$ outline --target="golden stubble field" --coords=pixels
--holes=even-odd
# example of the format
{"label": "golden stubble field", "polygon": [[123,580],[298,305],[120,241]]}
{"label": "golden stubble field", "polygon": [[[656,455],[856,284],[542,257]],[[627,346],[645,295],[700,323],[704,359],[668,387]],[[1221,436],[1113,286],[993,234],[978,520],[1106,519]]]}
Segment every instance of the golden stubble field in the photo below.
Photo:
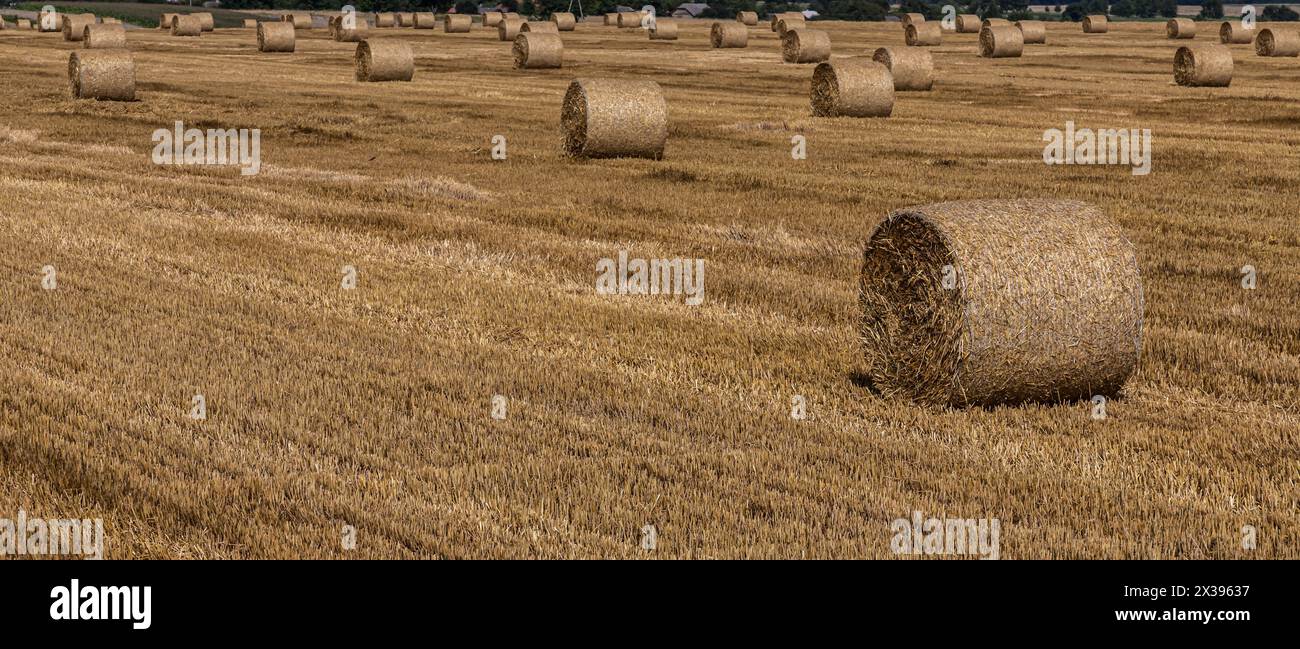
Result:
{"label": "golden stubble field", "polygon": [[[890,557],[891,521],[912,515],[1000,519],[1002,558],[1272,558],[1300,556],[1300,132],[1300,60],[1256,58],[1250,45],[1233,46],[1237,74],[1227,90],[1173,86],[1173,50],[1160,23],[1114,24],[1109,35],[1082,35],[1077,24],[1050,24],[1049,42],[1016,59],[980,60],[974,35],[944,34],[932,93],[900,93],[891,119],[810,118],[809,67],[781,64],[777,37],[760,25],[746,50],[710,51],[705,22],[684,22],[679,42],[649,42],[641,31],[586,24],[567,35],[564,70],[512,71],[509,45],[477,26],[472,34],[376,30],[415,47],[414,83],[356,84],[349,45],[300,32],[296,54],[258,54],[253,30],[223,30],[190,40],[131,30],[140,101],[124,104],[69,100],[66,44],[56,35],[0,31],[0,517],[104,517],[110,558],[417,557]],[[1146,292],[1145,344],[1139,371],[1100,421],[1087,403],[946,411],[877,398],[863,385],[855,322],[861,244],[876,221],[895,208],[959,198],[1071,198],[1094,202],[1119,221],[1137,249]],[[572,160],[561,156],[560,103],[569,80],[581,76],[646,77],[661,83],[670,109],[670,136],[664,160]],[[154,166],[151,133],[181,120],[190,128],[262,128],[262,174],[242,178],[234,168]],[[706,259],[705,301],[595,294],[595,263],[623,249],[633,256]],[[1128,167],[1044,166],[1042,133],[1072,120],[1080,127],[1151,128],[1152,173],[1133,177]],[[904,44],[898,24],[821,23],[840,58]],[[791,160],[791,135],[807,136],[807,160]],[[489,158],[496,134],[508,138],[508,161]],[[205,395],[207,420],[189,418],[193,395]],[[642,526],[656,526],[657,550],[641,550]],[[809,420],[790,418],[794,395],[806,397]],[[504,421],[489,416],[495,394],[509,399]],[[339,288],[345,265],[358,269],[357,289]],[[341,549],[342,526],[357,528],[356,550]],[[1258,269],[1256,290],[1241,288],[1243,265]],[[1241,549],[1244,525],[1258,529],[1256,550]],[[57,289],[42,289],[43,267],[56,267]]]}

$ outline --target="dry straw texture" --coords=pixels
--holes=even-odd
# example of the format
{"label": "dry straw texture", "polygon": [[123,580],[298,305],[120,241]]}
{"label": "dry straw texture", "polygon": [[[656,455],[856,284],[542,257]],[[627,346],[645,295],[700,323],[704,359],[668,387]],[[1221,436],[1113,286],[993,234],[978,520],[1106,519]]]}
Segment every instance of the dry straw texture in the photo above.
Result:
{"label": "dry straw texture", "polygon": [[982,21],[979,16],[971,14],[963,14],[956,17],[956,31],[959,33],[979,33],[982,27]]}
{"label": "dry straw texture", "polygon": [[668,133],[666,104],[659,84],[650,80],[598,78],[573,80],[564,97],[561,119],[565,153],[577,157],[636,157],[662,159]]}
{"label": "dry straw texture", "polygon": [[1047,33],[1046,24],[1041,21],[1019,21],[1014,24],[1021,33],[1024,44],[1045,44],[1047,39]]}
{"label": "dry straw texture", "polygon": [[62,31],[64,40],[79,42],[83,40],[86,26],[97,24],[95,16],[91,14],[78,14],[66,15],[62,15]]}
{"label": "dry straw texture", "polygon": [[99,20],[101,20],[101,24],[121,24],[121,20],[117,18],[111,17],[103,17]]}
{"label": "dry straw texture", "polygon": [[483,13],[483,27],[495,27],[500,23],[504,16],[503,12],[494,11]]}
{"label": "dry straw texture", "polygon": [[102,50],[85,50],[73,51],[69,57],[68,72],[72,97],[79,99],[130,101],[135,100],[135,66],[132,53],[124,49],[106,49]]}
{"label": "dry straw texture", "polygon": [[650,40],[658,40],[675,41],[678,37],[678,25],[673,19],[667,18],[658,18],[654,23],[652,28],[648,30]]}
{"label": "dry straw texture", "polygon": [[1254,36],[1254,30],[1245,28],[1240,21],[1225,21],[1220,24],[1219,32],[1220,42],[1224,44],[1243,44],[1252,43]]}
{"label": "dry straw texture", "polygon": [[286,13],[281,15],[281,22],[291,25],[296,29],[300,29],[304,30],[312,28],[312,19],[309,14],[295,13]]}
{"label": "dry straw texture", "polygon": [[891,72],[883,65],[875,61],[866,59],[844,59],[840,61],[820,63],[814,71],[811,85],[810,100],[813,115],[820,117],[888,117],[892,112],[895,95],[894,84]]}
{"label": "dry straw texture", "polygon": [[294,52],[296,44],[296,29],[293,22],[263,22],[257,26],[257,36],[258,48],[260,52]]}
{"label": "dry straw texture", "polygon": [[359,42],[355,54],[355,72],[356,80],[364,82],[411,81],[414,74],[414,57],[411,48],[408,44],[399,41],[370,39]]}
{"label": "dry straw texture", "polygon": [[618,26],[619,13],[606,13],[604,16],[604,24],[607,26]]}
{"label": "dry straw texture", "polygon": [[369,29],[368,25],[364,19],[357,18],[355,21],[355,28],[351,29],[345,29],[340,16],[340,20],[335,24],[332,36],[335,41],[342,42],[358,43],[366,39]]}
{"label": "dry straw texture", "polygon": [[200,36],[202,32],[202,21],[197,15],[179,15],[173,18],[171,25],[171,36]]}
{"label": "dry straw texture", "polygon": [[242,24],[242,28],[254,29],[257,27],[258,21],[254,19],[243,19]]}
{"label": "dry straw texture", "polygon": [[759,18],[757,12],[749,11],[742,11],[737,13],[737,21],[747,26],[757,26]]}
{"label": "dry straw texture", "polygon": [[574,14],[567,12],[557,12],[552,14],[551,21],[555,24],[559,31],[574,31],[576,28],[576,18]]}
{"label": "dry straw texture", "polygon": [[922,22],[918,23],[914,22],[905,26],[905,43],[909,46],[937,46],[941,44],[942,40],[942,30],[941,25],[937,22]]}
{"label": "dry straw texture", "polygon": [[734,22],[713,22],[710,31],[710,43],[713,48],[745,48],[748,40],[748,30],[744,25]]}
{"label": "dry straw texture", "polygon": [[[213,14],[206,12],[202,12],[193,14],[192,15],[197,17],[200,21],[201,27],[201,31],[206,32],[212,32],[215,28],[215,22]],[[309,23],[307,27],[311,27]]]}
{"label": "dry straw texture", "polygon": [[1196,22],[1190,18],[1175,18],[1167,21],[1166,26],[1167,37],[1171,39],[1191,39],[1195,37],[1196,33]]}
{"label": "dry straw texture", "polygon": [[933,59],[929,51],[915,48],[882,48],[875,50],[873,60],[885,66],[892,74],[895,91],[927,91],[932,88],[934,75]]}
{"label": "dry straw texture", "polygon": [[1300,33],[1293,29],[1261,29],[1256,37],[1255,46],[1257,55],[1268,57],[1295,57],[1300,55]]}
{"label": "dry straw texture", "polygon": [[389,12],[383,12],[381,13],[376,13],[374,23],[377,28],[391,28],[396,26],[397,22],[396,14]]}
{"label": "dry straw texture", "polygon": [[1176,84],[1184,86],[1228,87],[1231,82],[1233,74],[1233,62],[1231,50],[1220,44],[1199,45],[1179,47],[1174,57],[1174,73]]}
{"label": "dry straw texture", "polygon": [[1024,46],[1023,34],[1016,26],[994,26],[982,28],[979,37],[980,55],[989,58],[1006,58],[1021,57]]}
{"label": "dry straw texture", "polygon": [[621,28],[631,28],[640,27],[643,16],[643,12],[638,11],[632,12],[623,12],[618,14],[618,26]]}
{"label": "dry straw texture", "polygon": [[446,14],[444,17],[444,33],[470,33],[472,26],[472,19],[469,15],[459,14]]}
{"label": "dry straw texture", "polygon": [[563,48],[562,39],[558,33],[522,32],[515,37],[512,50],[515,69],[535,69],[560,68],[562,64]]}
{"label": "dry straw texture", "polygon": [[986,18],[981,21],[981,27],[998,26],[1007,26],[1011,25],[1011,22],[1005,19],[999,18]]}
{"label": "dry straw texture", "polygon": [[924,15],[920,13],[906,13],[901,16],[901,23],[905,26],[924,23],[925,19]]}
{"label": "dry straw texture", "polygon": [[175,13],[164,13],[160,15],[159,29],[169,30],[171,28],[172,22],[179,14]]}
{"label": "dry straw texture", "polygon": [[781,20],[786,20],[790,23],[804,20],[802,13],[794,12],[786,12],[782,13],[771,14],[770,22],[771,31],[779,33],[779,24]]}
{"label": "dry straw texture", "polygon": [[870,385],[887,397],[899,396],[929,404],[959,406],[1047,402],[1115,395],[1137,366],[1142,342],[1143,292],[1134,249],[1114,220],[1091,205],[1075,201],[1021,199],[949,202],[897,210],[875,227],[865,247],[859,285],[860,333]]}
{"label": "dry straw texture", "polygon": [[400,12],[396,14],[397,21],[397,25],[403,27],[414,27],[414,12]]}
{"label": "dry straw texture", "polygon": [[547,21],[526,21],[520,28],[520,33],[547,33],[558,34],[559,30],[555,23]]}
{"label": "dry straw texture", "polygon": [[781,19],[777,22],[776,34],[783,37],[786,32],[795,29],[801,29],[806,27],[806,20],[801,16],[794,18],[788,16]]}
{"label": "dry straw texture", "polygon": [[499,41],[506,41],[513,42],[514,38],[519,34],[524,22],[522,19],[507,16],[497,25],[498,37]]}
{"label": "dry straw texture", "polygon": [[91,24],[85,26],[83,32],[83,47],[87,49],[118,49],[127,47],[126,32],[122,24]]}
{"label": "dry straw texture", "polygon": [[1082,29],[1084,33],[1096,34],[1097,33],[1106,33],[1109,28],[1108,18],[1104,15],[1090,15],[1083,18],[1082,23]]}
{"label": "dry straw texture", "polygon": [[32,28],[32,23],[30,19],[24,18],[18,18],[16,21],[16,25],[18,29],[23,30],[28,30]]}
{"label": "dry straw texture", "polygon": [[[418,12],[414,14],[414,29],[435,29],[439,21],[434,13],[430,12]],[[472,17],[471,22],[472,25]]]}
{"label": "dry straw texture", "polygon": [[781,37],[783,61],[787,63],[803,64],[808,63],[818,63],[830,59],[831,45],[829,35],[824,31],[801,28],[787,30]]}

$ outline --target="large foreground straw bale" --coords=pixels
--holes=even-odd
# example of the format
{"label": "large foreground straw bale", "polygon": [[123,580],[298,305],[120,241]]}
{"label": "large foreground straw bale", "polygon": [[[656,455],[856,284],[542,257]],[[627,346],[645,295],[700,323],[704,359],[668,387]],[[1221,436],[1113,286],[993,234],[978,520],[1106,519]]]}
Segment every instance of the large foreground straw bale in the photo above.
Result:
{"label": "large foreground straw bale", "polygon": [[1023,36],[1020,30],[1014,26],[998,26],[986,27],[981,30],[979,38],[981,56],[989,58],[1013,58],[1022,56],[1024,45]]}
{"label": "large foreground straw bale", "polygon": [[74,50],[70,56],[68,66],[71,96],[80,99],[131,101],[135,100],[135,68],[133,56],[130,51],[123,49]]}
{"label": "large foreground straw bale", "polygon": [[258,25],[257,33],[258,51],[263,52],[294,52],[296,45],[296,29],[294,23],[289,21],[280,22],[263,22]]}
{"label": "large foreground straw bale", "polygon": [[1225,21],[1220,24],[1219,35],[1221,44],[1247,44],[1253,41],[1255,33],[1255,29],[1246,29],[1240,21]]}
{"label": "large foreground straw bale", "polygon": [[758,16],[757,12],[749,11],[742,11],[737,13],[737,21],[747,26],[756,26],[758,23]]}
{"label": "large foreground straw bale", "polygon": [[562,39],[558,33],[522,32],[516,36],[512,49],[515,69],[537,69],[558,68],[562,67],[563,45]]}
{"label": "large foreground straw bale", "polygon": [[[435,29],[439,21],[433,12],[416,12],[413,18],[414,22],[412,26],[416,29],[430,30]],[[472,25],[472,17],[465,16],[470,19]]]}
{"label": "large foreground straw bale", "polygon": [[446,14],[444,17],[444,33],[470,33],[472,26],[472,17],[464,14]]}
{"label": "large foreground straw bale", "polygon": [[890,48],[882,47],[874,51],[873,60],[885,66],[892,74],[895,91],[930,91],[933,84],[933,59],[929,51],[916,48]]}
{"label": "large foreground straw bale", "polygon": [[1017,21],[1014,26],[1020,30],[1024,44],[1045,44],[1047,39],[1047,33],[1046,24],[1042,21]]}
{"label": "large foreground straw bale", "polygon": [[666,40],[673,41],[678,39],[678,25],[673,19],[667,18],[657,18],[652,28],[648,30],[650,40]]}
{"label": "large foreground straw bale", "polygon": [[93,14],[63,14],[61,25],[64,40],[79,42],[83,40],[86,26],[98,24],[96,18]]}
{"label": "large foreground straw bale", "polygon": [[1175,18],[1167,21],[1166,26],[1167,37],[1171,39],[1191,39],[1195,37],[1196,33],[1196,22],[1190,18]]}
{"label": "large foreground straw bale", "polygon": [[1255,41],[1256,55],[1268,57],[1295,57],[1300,55],[1300,33],[1294,29],[1260,29]]}
{"label": "large foreground straw bale", "polygon": [[818,63],[830,59],[831,49],[831,43],[828,34],[823,31],[800,28],[786,30],[781,37],[783,62],[799,64],[808,63]]}
{"label": "large foreground straw bale", "polygon": [[112,24],[90,24],[85,26],[83,30],[83,47],[87,49],[119,49],[127,47],[126,32],[123,25],[119,23]]}
{"label": "large foreground straw bale", "polygon": [[1109,25],[1107,16],[1103,15],[1090,15],[1084,17],[1082,21],[1082,29],[1084,33],[1094,34],[1099,33],[1107,33]]}
{"label": "large foreground straw bale", "polygon": [[894,83],[891,72],[882,64],[868,59],[845,59],[821,63],[815,68],[811,86],[810,99],[813,115],[821,117],[887,117],[891,114],[895,96]]}
{"label": "large foreground straw bale", "polygon": [[1045,200],[976,200],[911,207],[896,211],[875,227],[865,247],[859,285],[860,329],[867,375],[873,387],[886,396],[902,396],[922,403],[957,406],[1047,402],[1115,395],[1137,366],[1142,342],[1143,291],[1134,249],[1113,219],[1091,205],[1075,201]]}
{"label": "large foreground straw bale", "polygon": [[178,15],[173,18],[171,25],[171,36],[200,36],[202,32],[202,21],[197,15]]}
{"label": "large foreground straw bale", "polygon": [[201,31],[206,32],[212,32],[215,28],[215,22],[213,14],[206,12],[191,14],[200,20],[201,26]]}
{"label": "large foreground straw bale", "polygon": [[366,82],[411,81],[414,74],[414,58],[410,46],[404,42],[379,39],[367,39],[358,44],[355,55],[356,80]]}
{"label": "large foreground straw bale", "polygon": [[596,78],[573,80],[565,95],[561,119],[564,136],[564,149],[568,155],[582,157],[640,157],[658,159],[662,158],[668,133],[666,104],[659,84],[649,80]]}
{"label": "large foreground straw bale", "polygon": [[512,18],[507,16],[497,25],[498,37],[500,41],[504,41],[513,42],[514,38],[518,35],[525,21],[519,18]]}
{"label": "large foreground straw bale", "polygon": [[1233,61],[1231,51],[1221,44],[1206,44],[1193,46],[1182,46],[1177,50],[1174,60],[1174,73],[1176,84],[1184,86],[1226,87],[1230,85],[1233,73]]}
{"label": "large foreground straw bale", "polygon": [[909,46],[937,46],[941,44],[942,40],[942,30],[941,25],[937,22],[923,22],[917,23],[913,22],[905,27],[905,43]]}
{"label": "large foreground straw bale", "polygon": [[969,14],[957,15],[955,27],[957,33],[978,33],[982,28],[982,21],[977,15]]}
{"label": "large foreground straw bale", "polygon": [[747,46],[748,36],[748,30],[744,25],[734,22],[713,22],[710,31],[710,40],[712,48],[743,48]]}
{"label": "large foreground straw bale", "polygon": [[574,14],[567,12],[556,12],[551,15],[551,20],[556,26],[559,31],[574,31],[576,28],[576,18]]}

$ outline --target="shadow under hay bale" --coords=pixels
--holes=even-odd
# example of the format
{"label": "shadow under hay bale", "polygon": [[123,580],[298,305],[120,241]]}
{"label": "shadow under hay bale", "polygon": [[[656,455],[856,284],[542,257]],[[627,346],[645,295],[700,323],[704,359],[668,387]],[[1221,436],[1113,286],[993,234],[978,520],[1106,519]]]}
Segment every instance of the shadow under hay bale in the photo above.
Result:
{"label": "shadow under hay bale", "polygon": [[371,39],[359,42],[355,54],[355,75],[357,81],[366,82],[411,81],[414,74],[414,59],[412,50],[408,44],[391,40]]}
{"label": "shadow under hay bale", "polygon": [[1195,37],[1196,33],[1196,23],[1193,19],[1187,18],[1174,18],[1166,22],[1166,31],[1168,39],[1191,39]]}
{"label": "shadow under hay bale", "polygon": [[817,63],[828,60],[831,53],[831,42],[828,34],[823,31],[800,28],[787,30],[781,37],[782,45],[782,57],[784,62],[796,64]]}
{"label": "shadow under hay bale", "polygon": [[1226,87],[1230,85],[1233,73],[1233,61],[1230,49],[1220,44],[1207,44],[1179,47],[1174,57],[1174,74],[1176,83],[1181,86],[1204,87]]}
{"label": "shadow under hay bale", "polygon": [[713,22],[710,31],[710,41],[712,48],[743,48],[747,46],[748,36],[748,28],[736,22]]}
{"label": "shadow under hay bale", "polygon": [[257,40],[259,52],[294,52],[296,47],[296,29],[293,22],[284,21],[280,22],[264,22],[259,24],[257,28]]}
{"label": "shadow under hay bale", "polygon": [[1047,33],[1046,24],[1041,21],[1018,21],[1013,25],[1021,31],[1022,39],[1024,44],[1045,44],[1047,39]]}
{"label": "shadow under hay bale", "polygon": [[68,71],[72,98],[120,101],[135,101],[135,65],[132,53],[126,49],[75,50],[69,56]]}
{"label": "shadow under hay bale", "polygon": [[1134,248],[1112,218],[1087,203],[1055,200],[974,200],[899,209],[877,225],[866,243],[859,281],[860,333],[869,381],[887,397],[900,396],[922,403],[963,407],[1062,401],[1117,394],[1137,365],[1142,343],[1143,291]]}
{"label": "shadow under hay bale", "polygon": [[1300,55],[1300,33],[1292,29],[1287,30],[1261,29],[1256,37],[1255,42],[1256,55],[1267,57],[1295,57]]}
{"label": "shadow under hay bale", "polygon": [[83,31],[83,47],[87,49],[122,49],[127,47],[126,32],[124,26],[120,24],[114,24],[86,25]]}
{"label": "shadow under hay bale", "polygon": [[1017,27],[1009,26],[998,26],[986,27],[981,30],[979,37],[980,55],[987,58],[1014,58],[1022,56],[1024,46],[1023,35]]}
{"label": "shadow under hay bale", "polygon": [[621,157],[662,158],[667,138],[667,107],[659,84],[650,80],[597,78],[593,79],[576,79],[570,84],[564,98],[561,118],[565,154],[576,157],[602,158]]}
{"label": "shadow under hay bale", "polygon": [[939,23],[935,22],[909,23],[905,28],[905,43],[909,46],[936,46],[941,45],[942,39],[942,29]]}
{"label": "shadow under hay bale", "polygon": [[820,64],[814,70],[810,93],[810,101],[813,115],[819,117],[887,117],[892,113],[895,97],[894,82],[891,71],[882,64],[868,59],[844,59]]}
{"label": "shadow under hay bale", "polygon": [[895,91],[930,91],[933,85],[933,58],[928,50],[909,48],[878,48],[873,55],[873,60],[885,66],[890,72],[893,79]]}
{"label": "shadow under hay bale", "polygon": [[558,68],[562,67],[563,43],[559,33],[522,32],[516,36],[512,49],[514,68],[519,69],[547,69]]}

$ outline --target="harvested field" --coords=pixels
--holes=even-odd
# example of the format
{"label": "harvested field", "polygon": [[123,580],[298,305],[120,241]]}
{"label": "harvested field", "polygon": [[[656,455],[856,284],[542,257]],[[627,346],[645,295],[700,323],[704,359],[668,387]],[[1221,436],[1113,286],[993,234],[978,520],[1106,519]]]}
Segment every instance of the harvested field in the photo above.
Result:
{"label": "harvested field", "polygon": [[[1300,73],[1293,58],[1260,57],[1239,44],[1230,88],[1177,87],[1164,23],[1110,21],[1107,34],[1084,34],[1077,23],[1047,23],[1047,44],[1024,48],[1021,58],[981,59],[977,35],[947,32],[933,48],[934,89],[897,93],[890,118],[810,117],[811,66],[782,65],[780,39],[761,21],[743,49],[711,49],[708,20],[678,20],[677,42],[650,41],[643,31],[583,23],[564,35],[564,68],[519,72],[496,30],[372,30],[367,38],[409,44],[417,70],[411,83],[356,83],[352,43],[334,43],[325,29],[298,32],[294,54],[260,55],[252,30],[222,29],[184,40],[156,30],[130,31],[137,102],[73,101],[68,92],[68,55],[82,45],[32,31],[2,30],[0,38],[0,320],[0,516],[103,517],[109,558],[490,557],[891,558],[891,521],[920,513],[1001,520],[1001,558],[1300,558]],[[1085,402],[949,409],[878,396],[865,381],[857,299],[865,238],[893,210],[957,199],[1083,200],[1115,220],[1135,249],[1146,301],[1139,366],[1101,420]],[[669,114],[663,160],[566,157],[560,123],[562,99],[573,78],[649,79],[660,84]],[[261,128],[261,173],[249,177],[230,167],[154,165],[151,134],[178,121],[199,128]],[[706,259],[704,303],[689,307],[680,296],[596,295],[595,266],[625,249],[632,257]],[[1135,177],[1127,166],[1043,165],[1043,134],[1070,121],[1080,128],[1152,129],[1152,173]],[[831,63],[905,45],[900,24],[809,21],[835,44]],[[807,159],[791,159],[792,136],[806,136]],[[340,548],[342,526],[357,528],[356,550]],[[640,548],[644,525],[656,526],[657,549]],[[493,160],[494,135],[508,139],[508,159]],[[204,394],[206,420],[189,418],[195,394]],[[1245,525],[1258,529],[1256,549],[1241,548]],[[356,289],[341,289],[344,266],[356,268]],[[1257,269],[1256,289],[1243,289],[1243,266]],[[494,395],[507,399],[504,419],[492,418]],[[47,265],[57,270],[57,289],[42,288]],[[795,399],[806,402],[807,419],[790,417]],[[1217,40],[1209,23],[1191,44]]]}

